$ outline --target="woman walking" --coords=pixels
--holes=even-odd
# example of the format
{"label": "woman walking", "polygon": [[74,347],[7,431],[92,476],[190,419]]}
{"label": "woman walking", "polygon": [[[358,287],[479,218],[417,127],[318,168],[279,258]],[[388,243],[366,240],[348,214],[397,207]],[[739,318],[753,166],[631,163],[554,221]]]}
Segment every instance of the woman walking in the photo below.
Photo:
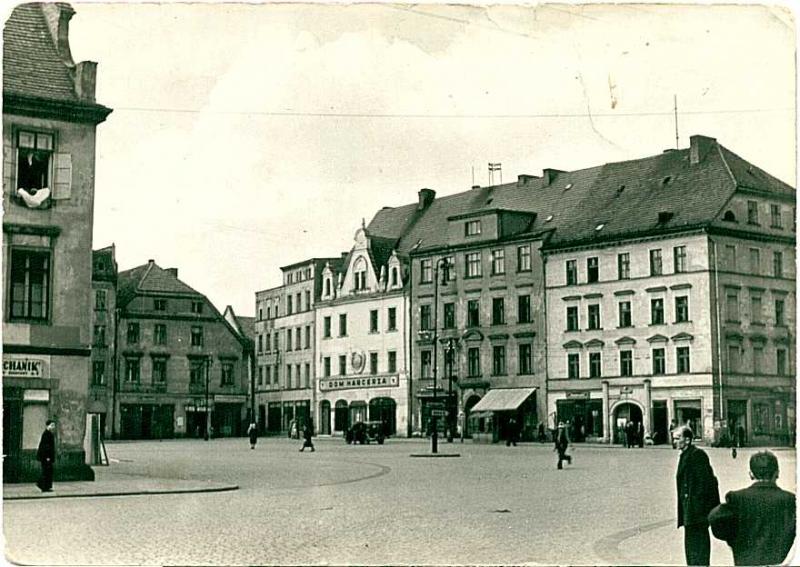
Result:
{"label": "woman walking", "polygon": [[249,427],[247,432],[249,437],[250,444],[251,450],[254,450],[257,442],[258,436],[257,426],[256,423],[252,422]]}

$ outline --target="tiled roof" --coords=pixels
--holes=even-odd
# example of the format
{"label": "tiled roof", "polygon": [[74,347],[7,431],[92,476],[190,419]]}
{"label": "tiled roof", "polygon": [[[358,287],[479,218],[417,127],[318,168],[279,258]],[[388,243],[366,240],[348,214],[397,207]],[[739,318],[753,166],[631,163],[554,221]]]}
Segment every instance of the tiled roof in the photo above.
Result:
{"label": "tiled roof", "polygon": [[138,293],[159,293],[203,296],[201,294],[180,280],[167,270],[160,268],[154,261],[119,273],[118,284],[118,304],[123,307]]}
{"label": "tiled roof", "polygon": [[248,317],[235,315],[236,320],[240,328],[247,338],[251,340],[255,340],[255,317]]}
{"label": "tiled roof", "polygon": [[775,178],[756,166],[751,164],[723,146],[719,146],[721,152],[724,159],[731,171],[739,186],[775,193],[779,193],[794,196],[796,192],[794,188]]}
{"label": "tiled roof", "polygon": [[3,38],[3,89],[4,93],[68,101],[78,101],[71,70],[74,66],[73,61],[65,61],[59,55],[40,3],[29,3],[16,6],[5,24]]}

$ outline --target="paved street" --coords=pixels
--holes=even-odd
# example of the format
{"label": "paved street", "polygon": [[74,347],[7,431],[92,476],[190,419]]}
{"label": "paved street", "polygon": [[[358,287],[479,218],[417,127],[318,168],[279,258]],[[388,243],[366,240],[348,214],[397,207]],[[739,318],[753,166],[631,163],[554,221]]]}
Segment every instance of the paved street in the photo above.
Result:
{"label": "paved street", "polygon": [[[384,446],[349,446],[339,439],[316,439],[316,453],[299,453],[300,441],[261,439],[253,452],[244,438],[207,441],[186,440],[108,444],[109,456],[115,461],[108,472],[125,479],[150,477],[231,483],[241,488],[230,492],[10,501],[3,503],[7,559],[26,564],[345,564],[681,564],[683,533],[674,527],[674,476],[678,453],[668,448],[629,449],[585,446],[571,448],[575,463],[558,472],[550,445],[527,444],[514,448],[467,443],[441,444],[441,452],[460,452],[461,458],[411,458],[409,454],[429,452],[429,444],[421,440],[388,440]],[[708,449],[723,492],[748,485],[747,462],[752,450],[744,449],[735,461],[725,449]],[[782,486],[794,491],[796,459],[794,451],[778,450]],[[722,565],[733,564],[725,544],[713,542],[712,563]],[[41,545],[43,529],[48,532],[47,546]]]}

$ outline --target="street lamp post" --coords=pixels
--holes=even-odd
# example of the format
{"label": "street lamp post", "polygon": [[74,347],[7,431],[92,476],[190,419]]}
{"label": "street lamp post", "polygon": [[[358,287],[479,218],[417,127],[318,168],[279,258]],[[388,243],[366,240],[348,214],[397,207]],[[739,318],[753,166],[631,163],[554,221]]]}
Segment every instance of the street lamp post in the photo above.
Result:
{"label": "street lamp post", "polygon": [[205,374],[205,412],[206,420],[204,438],[205,441],[209,441],[210,435],[210,422],[209,399],[209,383],[210,375],[211,355],[206,355]]}
{"label": "street lamp post", "polygon": [[453,425],[454,421],[453,416],[452,392],[453,372],[453,368],[455,360],[454,355],[454,339],[449,337],[447,346],[448,358],[448,390],[447,413],[447,417],[448,421],[447,426],[447,443],[453,443]]}
{"label": "street lamp post", "polygon": [[438,386],[437,382],[438,366],[438,297],[439,275],[439,266],[442,265],[442,285],[445,286],[449,277],[449,265],[447,257],[437,259],[435,264],[434,283],[433,329],[433,343],[434,347],[433,360],[433,400],[431,414],[432,423],[431,450],[433,454],[438,453],[438,436],[437,419],[438,403],[437,394]]}

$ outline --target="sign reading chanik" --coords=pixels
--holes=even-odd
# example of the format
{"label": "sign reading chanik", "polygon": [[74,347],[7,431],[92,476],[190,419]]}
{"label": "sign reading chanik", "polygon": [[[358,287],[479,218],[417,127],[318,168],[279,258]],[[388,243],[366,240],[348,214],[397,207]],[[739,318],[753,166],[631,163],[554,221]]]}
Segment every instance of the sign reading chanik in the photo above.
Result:
{"label": "sign reading chanik", "polygon": [[3,376],[11,378],[43,378],[45,370],[45,360],[36,358],[9,358],[7,354],[3,361]]}
{"label": "sign reading chanik", "polygon": [[319,385],[321,391],[326,391],[359,388],[382,387],[389,387],[398,386],[399,382],[397,375],[389,375],[385,376],[373,376],[346,378],[326,379],[320,380]]}

